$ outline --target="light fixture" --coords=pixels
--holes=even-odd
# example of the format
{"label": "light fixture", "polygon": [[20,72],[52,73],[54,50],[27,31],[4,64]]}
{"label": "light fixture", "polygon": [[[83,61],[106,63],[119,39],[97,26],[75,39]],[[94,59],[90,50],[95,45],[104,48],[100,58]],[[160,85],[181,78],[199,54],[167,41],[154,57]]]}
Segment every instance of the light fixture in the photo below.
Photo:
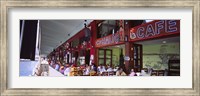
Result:
{"label": "light fixture", "polygon": [[126,21],[125,23],[127,26],[128,22],[128,21]]}
{"label": "light fixture", "polygon": [[162,41],[163,44],[168,43],[166,41]]}
{"label": "light fixture", "polygon": [[84,26],[86,29],[87,25],[87,20],[84,20]]}

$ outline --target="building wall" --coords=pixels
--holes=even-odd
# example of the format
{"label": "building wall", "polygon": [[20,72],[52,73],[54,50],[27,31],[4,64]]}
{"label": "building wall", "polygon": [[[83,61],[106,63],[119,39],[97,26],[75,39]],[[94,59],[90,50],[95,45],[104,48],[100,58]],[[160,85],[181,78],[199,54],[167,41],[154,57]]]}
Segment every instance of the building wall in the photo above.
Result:
{"label": "building wall", "polygon": [[178,43],[172,43],[168,44],[161,44],[147,45],[143,45],[143,68],[147,68],[149,67],[155,69],[168,69],[168,60],[171,59],[180,59],[180,44]]}

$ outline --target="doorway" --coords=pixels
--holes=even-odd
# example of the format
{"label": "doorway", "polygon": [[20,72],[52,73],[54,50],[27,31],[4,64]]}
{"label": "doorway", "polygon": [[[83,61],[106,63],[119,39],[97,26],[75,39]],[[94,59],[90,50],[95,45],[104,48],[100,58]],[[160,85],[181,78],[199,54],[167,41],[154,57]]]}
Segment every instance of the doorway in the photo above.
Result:
{"label": "doorway", "polygon": [[132,62],[131,66],[132,64],[131,68],[132,68],[137,72],[141,72],[141,70],[143,66],[142,63],[143,65],[142,60],[143,62],[143,55],[142,57],[143,53],[142,45],[140,44],[133,44],[131,50],[133,60],[130,61],[132,61],[131,64]]}
{"label": "doorway", "polygon": [[86,50],[85,58],[85,62],[88,66],[90,62],[90,50]]}
{"label": "doorway", "polygon": [[101,64],[105,66],[107,65],[111,65],[112,67],[112,50],[110,49],[99,49],[99,53],[98,60],[99,61],[98,64],[100,65]]}

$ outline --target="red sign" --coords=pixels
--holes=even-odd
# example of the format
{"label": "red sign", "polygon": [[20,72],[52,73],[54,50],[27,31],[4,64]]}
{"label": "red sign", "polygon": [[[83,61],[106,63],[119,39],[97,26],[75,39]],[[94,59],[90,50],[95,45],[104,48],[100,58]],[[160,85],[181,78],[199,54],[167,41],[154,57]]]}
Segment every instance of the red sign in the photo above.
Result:
{"label": "red sign", "polygon": [[131,28],[129,36],[131,38],[128,40],[132,41],[136,41],[149,39],[156,38],[160,37],[167,36],[174,34],[179,34],[180,32],[180,20],[156,20],[151,22],[150,22],[142,25]]}
{"label": "red sign", "polygon": [[123,41],[124,35],[123,36],[124,32],[122,31],[120,32],[118,32],[114,34],[109,35],[105,37],[97,39],[95,43],[95,47],[103,47],[113,45],[119,44],[123,43],[124,39]]}

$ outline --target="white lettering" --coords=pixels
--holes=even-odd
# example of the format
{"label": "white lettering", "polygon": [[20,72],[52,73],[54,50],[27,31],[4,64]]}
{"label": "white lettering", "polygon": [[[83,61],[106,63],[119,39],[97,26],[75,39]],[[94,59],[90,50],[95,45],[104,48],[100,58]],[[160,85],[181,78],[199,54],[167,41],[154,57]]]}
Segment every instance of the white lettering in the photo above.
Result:
{"label": "white lettering", "polygon": [[146,33],[145,37],[149,37],[150,35],[153,36],[154,36],[154,30],[152,25],[150,23],[147,27]]}
{"label": "white lettering", "polygon": [[155,23],[155,34],[160,34],[161,31],[164,27],[164,20],[162,20]]}
{"label": "white lettering", "polygon": [[[144,38],[144,27],[141,27],[137,29],[137,37],[140,38]],[[141,32],[142,32],[142,33],[141,34]]]}
{"label": "white lettering", "polygon": [[168,30],[165,32],[176,32],[177,31],[176,22],[175,20],[170,20],[166,23],[168,23],[167,26],[166,30]]}

